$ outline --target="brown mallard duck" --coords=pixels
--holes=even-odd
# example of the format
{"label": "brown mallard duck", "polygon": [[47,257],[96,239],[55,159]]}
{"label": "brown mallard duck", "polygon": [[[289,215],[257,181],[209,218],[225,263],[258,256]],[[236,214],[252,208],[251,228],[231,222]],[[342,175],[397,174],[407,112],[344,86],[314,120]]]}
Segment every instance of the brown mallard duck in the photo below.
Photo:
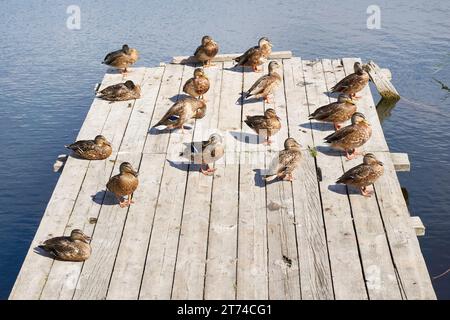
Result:
{"label": "brown mallard duck", "polygon": [[281,122],[274,109],[270,108],[265,111],[264,115],[248,116],[244,122],[251,128],[260,136],[265,138],[264,144],[270,145],[271,143],[270,137],[276,134],[280,130],[281,126]]}
{"label": "brown mallard duck", "polygon": [[264,178],[267,181],[273,180],[275,178],[280,178],[284,180],[290,181],[294,180],[293,179],[292,175],[294,171],[298,166],[300,162],[302,157],[301,150],[301,146],[295,139],[291,138],[287,138],[284,143],[284,150],[280,151],[277,157],[273,159],[266,174]]}
{"label": "brown mallard duck", "polygon": [[[217,169],[210,168],[209,163],[213,163],[223,157],[224,153],[224,146],[222,142],[222,137],[218,134],[215,133],[210,136],[208,140],[205,141],[193,142],[189,144],[185,151],[179,154],[189,159],[195,163],[201,163],[200,170],[203,174],[207,175],[211,175]],[[204,170],[203,166],[206,166],[206,170]]]}
{"label": "brown mallard duck", "polygon": [[313,119],[326,122],[332,122],[336,130],[340,129],[341,125],[339,124],[350,119],[352,115],[356,112],[357,108],[355,103],[348,95],[344,94],[340,94],[337,101],[318,108],[310,115],[309,120]]}
{"label": "brown mallard duck", "polygon": [[201,44],[196,50],[194,54],[194,55],[199,62],[203,63],[204,67],[208,67],[213,65],[212,63],[211,65],[211,60],[217,55],[219,48],[218,44],[210,37],[210,36],[206,35],[202,38]]}
{"label": "brown mallard duck", "polygon": [[281,67],[276,61],[271,61],[268,68],[269,70],[268,74],[260,77],[244,95],[245,98],[251,97],[255,97],[256,99],[263,98],[266,103],[270,103],[268,97],[271,93],[272,94],[276,87],[280,85],[281,81],[281,76],[275,71]]}
{"label": "brown mallard duck", "polygon": [[206,113],[206,103],[201,99],[199,100],[192,97],[184,97],[176,102],[166,113],[158,123],[154,125],[154,128],[161,126],[165,126],[168,130],[177,129],[181,129],[184,133],[184,125],[188,120],[193,119],[200,119],[204,117]]}
{"label": "brown mallard duck", "polygon": [[356,96],[356,93],[362,90],[368,84],[369,80],[369,76],[367,72],[363,69],[360,62],[355,62],[354,67],[354,73],[347,76],[338,82],[335,86],[331,88],[331,92],[340,92],[348,95],[353,98],[357,99],[360,98]]}
{"label": "brown mallard duck", "polygon": [[105,100],[112,101],[124,101],[136,99],[139,99],[141,94],[141,89],[140,85],[136,85],[133,81],[129,80],[124,83],[120,83],[113,85],[107,87],[100,91],[98,97]]}
{"label": "brown mallard duck", "polygon": [[[135,202],[131,198],[132,193],[137,189],[139,182],[138,178],[138,174],[128,162],[123,162],[120,166],[120,173],[110,178],[110,179],[106,185],[107,189],[115,195],[119,202],[120,207],[126,207]],[[127,200],[123,199],[127,195]]]}
{"label": "brown mallard duck", "polygon": [[122,49],[108,53],[105,57],[102,63],[116,68],[121,70],[122,73],[127,73],[127,68],[135,63],[139,58],[139,54],[137,50],[133,48],[129,48],[127,44],[122,45]]}
{"label": "brown mallard duck", "polygon": [[369,192],[366,188],[370,185],[374,183],[384,172],[383,162],[377,160],[375,156],[371,153],[366,153],[363,159],[363,163],[347,171],[338,179],[336,183],[344,184],[360,188],[362,195],[369,197],[374,192]]}
{"label": "brown mallard duck", "polygon": [[372,134],[372,130],[370,125],[362,113],[357,112],[352,115],[351,120],[351,125],[346,126],[342,128],[330,135],[324,138],[326,142],[331,144],[331,147],[345,151],[347,160],[351,160],[358,154],[356,148],[361,146],[368,141]]}
{"label": "brown mallard duck", "polygon": [[258,45],[249,49],[242,55],[234,59],[235,62],[237,62],[237,66],[248,66],[252,67],[253,71],[261,73],[262,69],[257,67],[266,62],[272,51],[272,45],[268,38],[264,37],[259,40]]}
{"label": "brown mallard duck", "polygon": [[111,143],[102,135],[97,135],[94,140],[80,140],[73,143],[64,147],[70,149],[79,157],[83,159],[90,160],[103,160],[107,158],[111,155],[112,151]]}
{"label": "brown mallard duck", "polygon": [[90,256],[91,252],[91,247],[89,241],[92,239],[86,235],[79,229],[73,229],[70,236],[66,236],[56,237],[46,240],[43,244],[38,246],[40,248],[53,255],[56,259],[66,261],[72,261],[79,262],[87,260]]}
{"label": "brown mallard duck", "polygon": [[203,95],[208,91],[210,87],[210,83],[208,78],[204,72],[204,70],[200,68],[198,68],[194,70],[194,77],[188,80],[185,84],[183,88],[183,91],[193,97],[198,98],[203,98]]}

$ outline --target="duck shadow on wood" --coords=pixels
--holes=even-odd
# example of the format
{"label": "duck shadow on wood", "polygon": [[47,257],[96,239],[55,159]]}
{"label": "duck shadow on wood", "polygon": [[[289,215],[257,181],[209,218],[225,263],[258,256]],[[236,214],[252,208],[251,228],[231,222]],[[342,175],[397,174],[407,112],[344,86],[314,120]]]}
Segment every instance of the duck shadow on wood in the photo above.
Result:
{"label": "duck shadow on wood", "polygon": [[[237,72],[244,73],[248,73],[255,72],[249,67],[244,67],[236,65],[235,65],[232,67],[228,68],[224,68],[223,70]],[[257,73],[263,75],[264,73],[262,72]]]}
{"label": "duck shadow on wood", "polygon": [[317,151],[325,155],[329,156],[338,157],[342,155],[342,154],[340,151],[332,149],[331,147],[325,146],[316,146]]}
{"label": "duck shadow on wood", "polygon": [[110,192],[106,190],[103,190],[99,191],[94,195],[91,196],[93,202],[95,202],[96,204],[105,205],[109,205],[107,206],[114,205],[118,205],[119,203],[115,196]]}
{"label": "duck shadow on wood", "polygon": [[313,121],[311,122],[307,122],[299,125],[299,127],[306,129],[309,129],[317,131],[334,131],[333,125],[331,124]]}
{"label": "duck shadow on wood", "polygon": [[46,251],[38,246],[37,246],[33,248],[34,253],[38,254],[44,257],[54,260],[55,258],[52,254]]}
{"label": "duck shadow on wood", "polygon": [[233,138],[240,142],[250,144],[259,144],[263,142],[263,139],[261,138],[256,134],[243,132],[235,131],[231,131],[229,132],[233,137]]}
{"label": "duck shadow on wood", "polygon": [[341,195],[360,195],[360,191],[356,188],[350,187],[345,186],[347,185],[339,184],[333,184],[335,185],[330,185],[328,186],[328,190]]}
{"label": "duck shadow on wood", "polygon": [[190,97],[189,95],[182,93],[175,95],[168,99],[171,101],[174,103],[175,103],[179,100],[181,100],[181,99]]}
{"label": "duck shadow on wood", "polygon": [[[264,188],[266,185],[266,181],[264,180],[264,176],[265,170],[263,169],[256,169],[252,170],[255,172],[254,178],[255,186],[262,188]],[[267,184],[269,184],[268,182]]]}
{"label": "duck shadow on wood", "polygon": [[192,172],[195,171],[200,171],[200,164],[193,163],[180,161],[175,161],[167,159],[167,161],[171,167],[178,169],[178,170],[187,172],[188,171]]}

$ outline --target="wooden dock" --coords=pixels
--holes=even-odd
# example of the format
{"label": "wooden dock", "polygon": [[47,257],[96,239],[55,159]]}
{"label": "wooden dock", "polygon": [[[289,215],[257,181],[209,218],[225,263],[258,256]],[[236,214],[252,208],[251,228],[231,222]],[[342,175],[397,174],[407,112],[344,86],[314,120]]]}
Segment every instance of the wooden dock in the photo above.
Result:
{"label": "wooden dock", "polygon": [[[252,131],[241,121],[246,115],[261,114],[266,107],[262,101],[241,104],[240,96],[261,74],[234,69],[228,54],[206,70],[212,87],[206,95],[208,109],[205,118],[192,123],[192,130],[157,135],[150,129],[182,94],[182,84],[192,76],[195,66],[174,63],[151,68],[133,68],[126,78],[142,85],[143,97],[135,101],[111,103],[95,98],[77,139],[91,139],[100,133],[113,143],[114,154],[106,161],[89,161],[68,157],[9,299],[430,299],[436,298],[411,218],[401,192],[393,159],[400,159],[399,169],[405,169],[404,157],[391,156],[377,114],[369,86],[360,94],[364,97],[356,104],[372,125],[374,134],[362,150],[372,152],[384,163],[385,173],[374,186],[377,195],[367,198],[334,182],[344,171],[361,162],[362,157],[349,161],[327,147],[322,138],[334,131],[331,125],[308,120],[308,115],[318,107],[336,99],[326,93],[337,81],[353,71],[354,58],[309,61],[294,57],[288,52],[273,56],[282,64],[283,84],[275,93],[274,106],[283,123],[283,128],[274,138],[275,144],[269,147],[252,143]],[[76,227],[92,237],[92,256],[84,263],[60,262],[39,254],[35,247],[50,236],[68,235]],[[213,177],[200,174],[197,166],[186,163],[178,155],[184,143],[207,138],[213,131],[219,131],[226,140],[226,156],[214,165],[218,169]],[[264,183],[258,174],[282,146],[289,135],[302,144],[304,151],[302,165],[295,173],[293,182]],[[111,194],[105,192],[105,185],[111,175],[116,174],[121,161],[128,161],[139,170],[140,185],[134,195],[135,204],[128,208],[119,208]],[[125,80],[122,75],[112,72],[105,75],[100,88]],[[307,146],[317,148],[317,157],[311,156]],[[174,62],[187,61],[178,57]]]}

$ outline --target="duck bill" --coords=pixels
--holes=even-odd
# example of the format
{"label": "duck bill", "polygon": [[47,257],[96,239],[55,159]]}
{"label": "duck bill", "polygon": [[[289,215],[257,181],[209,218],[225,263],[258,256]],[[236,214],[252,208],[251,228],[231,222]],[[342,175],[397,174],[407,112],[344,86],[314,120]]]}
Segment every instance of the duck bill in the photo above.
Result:
{"label": "duck bill", "polygon": [[355,101],[351,99],[347,99],[346,102],[353,105],[356,105],[356,102]]}

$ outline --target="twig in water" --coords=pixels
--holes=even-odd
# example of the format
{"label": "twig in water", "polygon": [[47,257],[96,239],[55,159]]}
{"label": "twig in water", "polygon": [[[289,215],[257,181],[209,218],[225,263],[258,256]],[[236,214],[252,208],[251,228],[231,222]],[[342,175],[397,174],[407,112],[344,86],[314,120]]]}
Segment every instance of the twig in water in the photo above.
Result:
{"label": "twig in water", "polygon": [[445,90],[450,91],[450,88],[442,82],[433,77],[432,79],[436,82],[441,85],[441,89]]}
{"label": "twig in water", "polygon": [[450,268],[448,269],[444,272],[434,277],[433,276],[433,280],[434,280],[438,279],[442,277],[448,273],[450,272]]}

